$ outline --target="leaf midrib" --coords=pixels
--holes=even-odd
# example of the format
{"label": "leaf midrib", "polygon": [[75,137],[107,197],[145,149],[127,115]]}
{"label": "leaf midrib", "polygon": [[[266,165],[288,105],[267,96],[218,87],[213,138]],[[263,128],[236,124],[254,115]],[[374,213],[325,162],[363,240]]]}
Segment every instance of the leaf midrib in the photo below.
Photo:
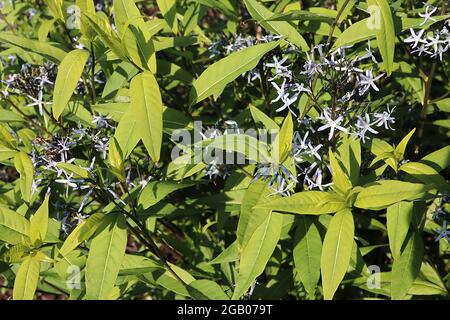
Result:
{"label": "leaf midrib", "polygon": [[103,296],[102,295],[104,284],[106,277],[106,270],[108,265],[111,258],[110,254],[112,246],[113,240],[115,237],[117,226],[118,217],[116,217],[113,227],[110,234],[108,246],[107,253],[102,273],[102,275],[99,292],[99,298]]}
{"label": "leaf midrib", "polygon": [[[256,55],[256,56],[247,62],[247,63],[243,64],[239,67],[234,69],[225,75],[214,82],[209,86],[207,86],[204,90],[199,92],[197,95],[196,99],[191,103],[194,103],[200,99],[203,99],[203,95],[212,88],[216,87],[218,83],[222,82],[225,79],[237,72],[238,74],[242,73],[236,71],[243,68],[245,68],[250,65],[254,64],[255,60],[257,61],[260,60],[260,55]],[[203,73],[199,78],[195,80],[193,85],[195,89],[195,84],[200,81],[204,79],[202,79]],[[222,65],[224,60],[221,60],[212,65],[212,66],[216,65],[217,66],[220,62]],[[244,50],[236,52],[236,54],[240,53],[245,52],[245,48]],[[233,57],[233,54],[228,57],[230,58]],[[256,46],[252,47],[249,48],[255,48]],[[207,69],[206,68],[205,73]]]}

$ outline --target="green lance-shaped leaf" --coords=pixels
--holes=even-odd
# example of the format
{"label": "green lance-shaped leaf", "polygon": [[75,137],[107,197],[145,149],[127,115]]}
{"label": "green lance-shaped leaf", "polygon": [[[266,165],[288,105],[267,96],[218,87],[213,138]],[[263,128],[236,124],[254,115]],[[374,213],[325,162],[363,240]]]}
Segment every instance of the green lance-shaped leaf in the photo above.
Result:
{"label": "green lance-shaped leaf", "polygon": [[[345,46],[352,45],[359,42],[372,39],[376,37],[376,30],[373,26],[375,20],[371,17],[356,22],[347,28],[338,38],[334,44],[332,50],[336,49],[339,47]],[[435,21],[429,20],[426,24],[422,25],[424,18],[415,18],[401,17],[397,15],[394,20],[396,29],[396,36],[402,32],[411,28],[421,28],[426,29],[432,24],[442,20],[448,19],[450,15],[440,16],[434,16]]]}
{"label": "green lance-shaped leaf", "polygon": [[235,22],[240,20],[239,19],[236,13],[236,10],[231,3],[231,2],[227,1],[215,0],[198,0],[197,2],[204,6],[212,8],[221,11],[227,18],[228,19]]}
{"label": "green lance-shaped leaf", "polygon": [[177,34],[178,30],[178,24],[176,16],[177,13],[176,8],[176,0],[156,0],[157,4],[167,23],[172,30],[174,34]]}
{"label": "green lance-shaped leaf", "polygon": [[1,144],[0,145],[0,161],[3,161],[14,157],[17,153],[18,152],[5,146]]}
{"label": "green lance-shaped leaf", "polygon": [[267,218],[268,210],[266,209],[254,209],[255,205],[264,202],[270,192],[265,182],[259,181],[251,184],[246,191],[241,205],[238,225],[237,230],[237,239],[238,247],[241,248],[245,247],[251,237],[260,224]]}
{"label": "green lance-shaped leaf", "polygon": [[344,277],[349,266],[354,240],[354,223],[352,214],[350,210],[344,209],[335,214],[330,222],[324,239],[321,257],[321,266],[322,282],[324,299],[331,300]]}
{"label": "green lance-shaped leaf", "polygon": [[190,187],[198,184],[201,182],[186,182],[164,181],[152,181],[147,184],[143,189],[139,197],[138,201],[138,205],[142,206],[143,209],[146,209],[156,204],[167,196],[171,193],[177,190]]}
{"label": "green lance-shaped leaf", "polygon": [[[94,1],[92,0],[76,0],[75,2],[78,7],[79,7],[81,12],[81,17],[85,14],[95,15],[95,8]],[[92,36],[93,36],[92,32],[90,29],[88,24],[87,24],[85,19],[81,19],[80,28],[80,30],[83,36],[85,36],[90,40],[92,40]]]}
{"label": "green lance-shaped leaf", "polygon": [[113,2],[114,14],[114,20],[119,36],[122,37],[126,30],[128,26],[128,24],[132,23],[142,17],[140,12],[133,0],[116,0]]}
{"label": "green lance-shaped leaf", "polygon": [[194,299],[199,300],[229,300],[229,298],[224,292],[220,286],[215,282],[210,280],[204,279],[195,280],[190,283],[187,287],[188,292]]}
{"label": "green lance-shaped leaf", "polygon": [[110,138],[109,146],[108,161],[111,168],[112,172],[121,182],[125,182],[124,160],[122,150],[121,150],[119,145],[114,137]]}
{"label": "green lance-shaped leaf", "polygon": [[268,52],[278,46],[279,42],[277,42],[255,45],[233,53],[208,67],[196,80],[194,80],[189,99],[189,105],[192,106],[196,103],[212,95],[216,98],[221,94],[226,85],[234,80],[243,73],[252,69],[255,68],[260,59]]}
{"label": "green lance-shaped leaf", "polygon": [[394,180],[382,180],[376,182],[369,186],[363,188],[363,189],[357,196],[354,205],[359,208],[367,209],[380,210],[389,206],[390,205],[400,201],[407,200],[411,201],[424,198],[430,187],[423,184],[405,182]]}
{"label": "green lance-shaped leaf", "polygon": [[148,72],[143,72],[132,79],[130,86],[130,92],[131,106],[136,112],[135,116],[138,121],[137,129],[146,148],[152,160],[155,162],[159,161],[160,157],[160,152],[162,141],[163,117],[163,109],[162,100],[158,84],[152,73]]}
{"label": "green lance-shaped leaf", "polygon": [[114,96],[121,87],[128,83],[128,79],[129,80],[138,73],[138,69],[132,64],[128,62],[124,61],[117,65],[114,71],[108,79],[104,87],[102,94],[102,98],[113,98]]}
{"label": "green lance-shaped leaf", "polygon": [[251,105],[250,106],[250,110],[252,117],[256,124],[262,124],[266,130],[280,130],[280,127],[276,124],[277,123],[273,120],[263,112],[257,108]]}
{"label": "green lance-shaped leaf", "polygon": [[293,131],[293,125],[291,113],[288,113],[288,115],[284,121],[282,126],[272,145],[271,156],[271,161],[274,163],[280,164],[284,162],[287,158],[289,154],[292,149]]}
{"label": "green lance-shaped leaf", "polygon": [[143,119],[140,119],[136,116],[140,107],[136,103],[128,107],[123,115],[120,119],[115,132],[114,137],[118,143],[123,153],[123,157],[126,159],[138,143],[141,138],[141,135],[139,131],[139,122]]}
{"label": "green lance-shaped leaf", "polygon": [[391,285],[391,298],[394,300],[404,299],[408,293],[419,273],[424,253],[424,245],[420,233],[415,232],[410,234],[406,245],[399,258],[394,260],[394,263],[392,268]]}
{"label": "green lance-shaped leaf", "polygon": [[403,159],[406,149],[408,143],[410,139],[414,133],[416,129],[414,128],[404,137],[396,147],[394,153],[396,157],[399,161]]}
{"label": "green lance-shaped leaf", "polygon": [[126,51],[129,58],[140,68],[146,70],[150,70],[154,73],[156,73],[156,61],[155,50],[153,42],[151,39],[151,34],[138,8],[133,0],[118,0],[114,2],[115,22],[119,36]]}
{"label": "green lance-shaped leaf", "polygon": [[0,260],[7,263],[18,263],[23,262],[23,261],[30,253],[31,249],[28,245],[21,243],[11,246],[2,253],[0,257]]}
{"label": "green lance-shaped leaf", "polygon": [[49,218],[48,220],[48,212],[49,208],[48,204],[49,202],[49,195],[47,195],[41,205],[32,217],[30,224],[29,235],[31,242],[34,246],[38,246],[42,244],[47,234]]}
{"label": "green lance-shaped leaf", "polygon": [[14,165],[20,176],[19,184],[21,193],[23,198],[26,202],[30,202],[31,198],[32,191],[33,173],[34,171],[32,162],[28,155],[24,151],[19,151],[14,158]]}
{"label": "green lance-shaped leaf", "polygon": [[299,275],[301,281],[309,295],[309,296],[313,298],[315,294],[316,287],[320,277],[320,266],[322,247],[322,240],[317,226],[314,221],[314,218],[309,216],[299,216],[297,222],[297,226],[294,243],[293,256],[295,268]]}
{"label": "green lance-shaped leaf", "polygon": [[367,2],[371,18],[368,22],[369,23],[368,27],[375,29],[375,31],[377,42],[383,61],[385,70],[389,76],[392,72],[394,63],[395,39],[395,29],[391,10],[387,0],[367,0]]}
{"label": "green lance-shaped leaf", "polygon": [[352,185],[356,185],[360,176],[361,156],[361,148],[360,141],[348,135],[345,135],[342,140],[342,144],[338,147],[337,151],[339,154],[339,159],[346,171],[346,174],[349,178]]}
{"label": "green lance-shaped leaf", "polygon": [[235,289],[233,293],[232,299],[239,299],[249,289],[256,278],[262,273],[276,246],[280,237],[282,228],[283,216],[276,213],[269,213],[266,219],[255,231],[240,255],[239,272]]}
{"label": "green lance-shaped leaf", "polygon": [[130,24],[126,30],[123,38],[123,42],[128,56],[134,64],[138,66],[142,70],[148,70],[155,74],[157,68],[156,61],[155,48],[152,40],[147,36],[148,32],[144,32],[146,26],[142,19],[138,25],[138,26]]}
{"label": "green lance-shaped leaf", "polygon": [[181,24],[183,31],[183,35],[188,35],[196,28],[198,28],[198,26],[202,17],[202,11],[200,3],[191,3],[183,15],[183,18]]}
{"label": "green lance-shaped leaf", "polygon": [[373,31],[368,28],[370,19],[365,19],[358,21],[348,27],[337,39],[333,45],[333,50],[343,46],[350,45],[354,44],[374,37]]}
{"label": "green lance-shaped leaf", "polygon": [[25,120],[18,114],[12,111],[7,110],[3,109],[0,109],[0,122],[5,122],[9,123],[10,122],[24,122]]}
{"label": "green lance-shaped leaf", "polygon": [[243,0],[251,16],[267,30],[286,37],[288,40],[300,49],[306,52],[310,50],[308,45],[305,40],[293,25],[288,22],[284,21],[268,21],[274,14],[268,9],[263,5],[255,0]]}
{"label": "green lance-shaped leaf", "polygon": [[81,19],[82,23],[89,25],[95,32],[103,41],[108,48],[110,48],[117,57],[123,60],[126,60],[124,49],[121,43],[119,38],[116,33],[112,28],[108,20],[105,18],[106,16],[98,14],[84,14]]}
{"label": "green lance-shaped leaf", "polygon": [[413,213],[413,202],[408,202],[402,201],[392,205],[387,208],[387,228],[389,241],[389,245],[394,259],[398,259],[400,255],[401,249],[408,233],[409,227],[410,226]]}
{"label": "green lance-shaped leaf", "polygon": [[51,13],[55,19],[60,19],[64,22],[65,21],[62,7],[63,3],[63,1],[61,0],[45,0],[45,2],[49,8]]}
{"label": "green lance-shaped leaf", "polygon": [[95,9],[94,0],[77,0],[75,1],[77,6],[80,7],[82,13],[96,14],[95,13]]}
{"label": "green lance-shaped leaf", "polygon": [[40,265],[39,256],[35,254],[31,254],[25,258],[20,266],[15,279],[13,290],[13,300],[33,300],[36,289],[38,284],[40,272]]}
{"label": "green lance-shaped leaf", "polygon": [[209,262],[207,263],[212,264],[218,264],[232,262],[237,261],[239,258],[239,252],[238,243],[239,242],[235,241],[222,251],[219,255]]}
{"label": "green lance-shaped leaf", "polygon": [[23,216],[16,212],[6,208],[0,207],[0,240],[5,241],[12,245],[15,245],[23,242],[27,242],[29,238],[29,232],[30,224],[28,220]]}
{"label": "green lance-shaped leaf", "polygon": [[124,258],[122,262],[119,274],[121,276],[132,275],[136,275],[148,272],[151,272],[155,270],[160,270],[165,271],[164,267],[152,260],[146,257],[139,255],[129,254],[125,254]]}
{"label": "green lance-shaped leaf", "polygon": [[122,214],[108,214],[104,219],[91,243],[89,253],[86,264],[86,299],[107,299],[113,288],[117,278],[125,252],[127,240],[127,236],[126,221]]}
{"label": "green lance-shaped leaf", "polygon": [[54,165],[60,169],[64,169],[67,173],[71,174],[72,173],[74,174],[74,178],[82,178],[87,179],[89,176],[89,171],[86,169],[72,163],[60,162],[59,162]]}
{"label": "green lance-shaped leaf", "polygon": [[96,231],[104,219],[105,214],[99,212],[92,215],[87,219],[81,222],[69,235],[64,242],[62,246],[59,251],[62,256],[66,256],[70,253],[84,241],[88,240]]}
{"label": "green lance-shaped leaf", "polygon": [[84,69],[84,66],[89,56],[89,52],[81,49],[76,49],[67,54],[59,67],[54,89],[52,111],[55,119],[59,118],[70,99],[76,87]]}
{"label": "green lance-shaped leaf", "polygon": [[[268,152],[268,147],[264,142],[257,139],[251,135],[241,134],[233,134],[229,134],[215,137],[204,140],[196,144],[194,147],[198,145],[198,146],[214,148],[221,149],[227,152],[236,152],[240,154],[245,155],[246,159],[257,162],[267,162],[270,158]],[[195,154],[192,155],[195,157]]]}
{"label": "green lance-shaped leaf", "polygon": [[444,98],[446,99],[439,100],[434,103],[438,108],[440,110],[444,112],[450,113],[450,98]]}
{"label": "green lance-shaped leaf", "polygon": [[442,191],[446,192],[450,192],[449,185],[443,176],[442,176],[433,168],[425,164],[418,162],[409,162],[402,165],[399,170],[407,173],[418,180],[426,184],[431,185]]}
{"label": "green lance-shaped leaf", "polygon": [[345,0],[338,0],[337,3],[337,8],[338,12],[340,10],[342,11],[338,21],[338,23],[340,23],[346,19],[346,18],[351,12],[353,8],[357,1],[358,0],[349,0],[348,2]]}
{"label": "green lance-shaped leaf", "polygon": [[293,194],[289,197],[285,197],[271,200],[256,205],[255,208],[269,209],[269,210],[301,214],[306,214],[317,215],[333,213],[343,209],[346,207],[345,202],[333,193],[318,191],[304,191]]}
{"label": "green lance-shaped leaf", "polygon": [[450,146],[446,146],[431,153],[419,160],[420,163],[423,163],[433,168],[438,172],[443,170],[450,166]]}
{"label": "green lance-shaped leaf", "polygon": [[53,62],[58,63],[63,60],[66,54],[67,53],[63,50],[50,44],[51,43],[35,40],[30,39],[23,37],[18,36],[5,32],[0,32],[0,40],[6,42],[10,44],[18,47],[26,51],[35,53],[52,61]]}
{"label": "green lance-shaped leaf", "polygon": [[346,194],[352,187],[352,185],[349,179],[342,169],[340,165],[336,159],[330,147],[329,152],[329,158],[332,176],[334,186],[343,194]]}

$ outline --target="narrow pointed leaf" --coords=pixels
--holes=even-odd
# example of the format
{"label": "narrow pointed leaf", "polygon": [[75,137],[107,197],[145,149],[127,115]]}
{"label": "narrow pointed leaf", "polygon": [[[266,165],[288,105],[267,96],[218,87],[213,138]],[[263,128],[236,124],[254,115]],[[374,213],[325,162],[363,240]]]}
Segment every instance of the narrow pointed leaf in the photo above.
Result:
{"label": "narrow pointed leaf", "polygon": [[25,242],[29,239],[29,234],[30,224],[28,220],[23,216],[16,212],[6,208],[0,207],[0,240],[8,242],[10,244],[15,245],[20,243]]}
{"label": "narrow pointed leaf", "polygon": [[189,105],[191,106],[205,99],[211,95],[218,97],[221,93],[227,84],[234,80],[243,73],[252,69],[255,68],[260,59],[268,52],[278,46],[279,42],[273,42],[271,43],[255,45],[233,53],[208,67],[196,80],[194,80],[189,99]]}
{"label": "narrow pointed leaf", "polygon": [[333,213],[343,209],[347,206],[344,201],[340,200],[330,193],[319,191],[303,191],[292,195],[289,197],[285,197],[266,201],[266,202],[256,205],[255,208],[260,208],[269,209],[275,211],[279,211],[300,214],[309,214],[316,215]]}
{"label": "narrow pointed leaf", "polygon": [[393,300],[405,299],[419,273],[424,253],[424,245],[420,233],[412,233],[409,237],[406,245],[399,258],[394,260],[394,263],[392,268],[391,289],[391,296]]}
{"label": "narrow pointed leaf", "polygon": [[81,222],[69,235],[64,242],[62,246],[59,251],[62,256],[67,256],[71,252],[83,242],[89,239],[96,231],[99,226],[103,220],[105,216],[103,213],[95,213],[87,219]]}
{"label": "narrow pointed leaf", "polygon": [[154,76],[149,72],[143,72],[132,79],[130,87],[130,96],[132,108],[136,111],[135,117],[138,119],[138,130],[144,144],[152,160],[155,162],[159,161],[162,141],[163,115],[163,109],[162,100],[158,84]]}
{"label": "narrow pointed leaf", "polygon": [[357,196],[354,205],[359,208],[379,210],[397,202],[405,200],[409,200],[410,201],[420,199],[425,197],[427,192],[430,188],[430,187],[423,184],[414,183],[392,180],[382,180],[364,188]]}
{"label": "narrow pointed leaf", "polygon": [[31,255],[26,257],[20,266],[15,279],[13,291],[13,300],[33,300],[36,289],[38,284],[40,272],[40,263],[36,255]]}
{"label": "narrow pointed leaf", "polygon": [[114,19],[117,30],[120,37],[124,34],[128,24],[135,22],[140,18],[142,19],[142,16],[134,1],[132,0],[116,0],[113,2],[114,14]]}
{"label": "narrow pointed leaf", "polygon": [[450,192],[449,185],[443,176],[440,175],[436,170],[429,166],[425,164],[418,162],[409,162],[402,165],[399,170],[407,173],[421,182],[430,185],[434,186],[438,189],[444,192]]}
{"label": "narrow pointed leaf", "polygon": [[54,46],[50,43],[26,38],[18,36],[5,32],[0,32],[0,40],[21,48],[26,51],[29,51],[40,55],[56,63],[58,63],[62,61],[66,55],[65,51],[59,48]]}
{"label": "narrow pointed leaf", "polygon": [[394,259],[398,259],[400,255],[403,244],[408,233],[409,227],[410,226],[413,212],[413,202],[408,202],[402,201],[392,205],[387,208],[387,228],[389,240],[389,245]]}
{"label": "narrow pointed leaf", "polygon": [[331,300],[339,286],[345,275],[349,266],[354,240],[354,223],[352,213],[347,209],[340,211],[334,215],[328,227],[323,244],[321,258],[321,268],[323,292],[325,300]]}
{"label": "narrow pointed leaf", "polygon": [[322,240],[320,234],[313,217],[305,216],[299,216],[297,222],[298,220],[294,243],[293,256],[295,268],[296,269],[303,284],[310,297],[314,297],[315,292],[320,276],[320,266],[322,247]]}
{"label": "narrow pointed leaf", "polygon": [[288,113],[288,115],[285,119],[281,128],[272,145],[271,158],[272,162],[280,164],[284,162],[288,158],[289,154],[292,149],[293,131],[293,125],[291,113]]}
{"label": "narrow pointed leaf", "polygon": [[378,47],[380,51],[383,60],[384,66],[388,76],[392,73],[394,62],[395,40],[396,41],[394,23],[392,13],[389,4],[387,0],[367,0],[367,2],[371,16],[371,20],[369,22],[369,29],[373,28],[375,31]]}
{"label": "narrow pointed leaf", "polygon": [[156,0],[157,4],[167,23],[172,30],[174,34],[177,34],[178,30],[178,22],[176,17],[177,13],[176,6],[176,0]]}
{"label": "narrow pointed leaf", "polygon": [[329,158],[331,169],[333,181],[334,186],[341,192],[345,195],[352,187],[352,185],[349,179],[342,169],[340,165],[336,159],[330,147],[329,152]]}
{"label": "narrow pointed leaf", "polygon": [[270,192],[265,182],[256,182],[251,184],[246,191],[241,205],[238,225],[237,230],[237,241],[239,248],[243,248],[261,223],[267,218],[267,209],[253,209],[257,204],[262,202],[267,199],[267,197]]}
{"label": "narrow pointed leaf", "polygon": [[265,220],[255,231],[243,251],[242,250],[239,266],[239,272],[235,289],[233,293],[232,299],[239,299],[249,289],[256,278],[262,273],[276,246],[280,237],[282,226],[283,216],[276,213],[270,213]]}
{"label": "narrow pointed leaf", "polygon": [[220,286],[216,282],[209,280],[205,279],[196,280],[191,282],[187,287],[187,289],[192,297],[197,300],[229,300],[229,298],[224,292]]}
{"label": "narrow pointed leaf", "polygon": [[14,165],[20,176],[19,181],[20,190],[23,198],[26,202],[30,202],[32,193],[33,173],[34,171],[32,162],[28,155],[24,151],[19,151],[14,158]]}
{"label": "narrow pointed leaf", "polygon": [[107,299],[112,291],[116,281],[125,252],[127,241],[127,231],[125,218],[120,214],[107,214],[103,221],[91,243],[89,253],[86,264],[86,299]]}
{"label": "narrow pointed leaf", "polygon": [[309,51],[309,47],[305,40],[293,25],[288,22],[284,21],[268,21],[274,14],[262,4],[255,0],[243,0],[249,12],[253,18],[261,24],[266,30],[286,37],[288,41],[292,43],[300,49],[304,51]]}
{"label": "narrow pointed leaf", "polygon": [[37,245],[42,244],[47,234],[48,224],[49,196],[46,196],[43,202],[39,208],[35,213],[31,219],[30,226],[30,239],[33,244],[37,246]]}
{"label": "narrow pointed leaf", "polygon": [[70,99],[76,87],[84,69],[84,66],[89,56],[89,52],[81,49],[76,49],[67,54],[59,67],[54,89],[52,111],[55,119],[59,118]]}

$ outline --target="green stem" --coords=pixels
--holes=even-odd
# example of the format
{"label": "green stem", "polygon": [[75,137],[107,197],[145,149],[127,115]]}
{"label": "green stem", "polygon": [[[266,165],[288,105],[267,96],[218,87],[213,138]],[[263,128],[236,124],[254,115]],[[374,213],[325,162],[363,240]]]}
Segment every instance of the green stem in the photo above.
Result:
{"label": "green stem", "polygon": [[90,48],[92,58],[91,75],[91,83],[92,97],[92,101],[94,105],[96,102],[95,82],[95,69],[96,61],[93,46],[92,42],[91,41]]}
{"label": "green stem", "polygon": [[328,36],[327,45],[327,51],[331,50],[330,49],[331,41],[334,31],[337,26],[339,22],[339,20],[344,10],[350,1],[351,0],[346,0],[338,12],[338,13],[333,23]]}
{"label": "green stem", "polygon": [[[431,89],[434,76],[436,71],[437,65],[438,64],[437,60],[434,60],[431,69],[430,73],[427,78],[425,84],[425,89],[423,105],[420,115],[420,124],[418,132],[418,136],[419,140],[423,137],[426,118],[430,100],[431,98]],[[446,1],[442,1],[441,13],[439,14],[443,15],[445,13],[446,9]],[[416,153],[418,150],[418,146],[416,146]]]}
{"label": "green stem", "polygon": [[[126,217],[131,219],[135,223],[139,229],[139,231],[132,227],[127,221],[127,224],[132,232],[152,251],[157,255],[161,262],[166,268],[182,285],[186,285],[186,284],[171,267],[163,256],[160,252],[158,247],[154,241],[148,233],[146,229],[137,218],[131,214],[116,202],[114,198],[112,198],[108,193],[108,196],[113,203],[123,212]],[[136,213],[136,209],[132,206],[132,210]],[[96,194],[102,198],[98,193],[94,188]]]}

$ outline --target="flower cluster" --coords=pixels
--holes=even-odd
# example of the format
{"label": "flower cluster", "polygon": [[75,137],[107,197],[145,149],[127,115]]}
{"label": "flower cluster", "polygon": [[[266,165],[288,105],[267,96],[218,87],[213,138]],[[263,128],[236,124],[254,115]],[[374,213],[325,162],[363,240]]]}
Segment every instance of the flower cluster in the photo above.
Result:
{"label": "flower cluster", "polygon": [[438,234],[436,235],[435,240],[436,242],[442,239],[446,239],[450,244],[450,230],[447,229],[448,221],[448,215],[444,208],[448,201],[448,195],[444,194],[441,198],[438,205],[437,204],[434,210],[433,216],[432,218],[436,221],[434,222],[442,224],[440,229],[435,229],[435,230]]}
{"label": "flower cluster", "polygon": [[[271,68],[273,76],[269,80],[276,92],[275,98],[270,102],[274,104],[281,102],[281,106],[276,108],[276,113],[287,109],[295,116],[299,98],[304,93],[319,111],[319,116],[304,115],[297,119],[302,128],[294,134],[292,154],[298,168],[298,176],[308,189],[318,188],[322,190],[332,184],[327,181],[329,169],[325,160],[327,148],[323,148],[324,144],[329,144],[334,138],[338,131],[348,134],[364,142],[370,138],[369,134],[377,135],[381,128],[394,130],[392,126],[395,122],[393,114],[395,109],[388,106],[386,110],[369,112],[370,104],[362,101],[370,90],[379,91],[376,81],[382,78],[383,74],[374,75],[372,69],[364,69],[359,66],[367,60],[376,65],[377,61],[368,41],[368,46],[362,55],[349,57],[346,51],[349,47],[342,47],[326,55],[324,45],[313,47],[312,52],[307,54],[307,58],[303,65],[303,70],[297,71],[295,67],[295,62],[289,63],[289,56],[273,56],[273,62],[266,63],[264,67]],[[328,93],[332,93],[333,97],[330,105],[322,102],[321,98]],[[322,89],[314,91],[314,83],[318,78],[322,83]],[[320,134],[327,132],[326,136]]]}
{"label": "flower cluster", "polygon": [[291,171],[283,165],[272,163],[263,163],[258,165],[255,173],[253,177],[251,183],[260,179],[264,181],[270,180],[268,182],[268,188],[273,191],[269,196],[278,194],[284,196],[289,196],[293,192],[294,188],[298,181]]}
{"label": "flower cluster", "polygon": [[29,106],[37,106],[40,115],[43,115],[45,102],[44,99],[45,88],[52,89],[56,76],[56,65],[48,62],[47,62],[42,66],[34,66],[30,64],[23,64],[19,73],[13,74],[9,74],[0,82],[4,85],[1,91],[2,98],[8,98],[10,94],[23,95],[31,102],[26,105]]}
{"label": "flower cluster", "polygon": [[[422,54],[427,55],[433,58],[439,57],[441,62],[443,58],[443,54],[449,50],[450,46],[450,33],[447,27],[443,26],[441,30],[436,30],[425,33],[425,29],[421,29],[416,33],[413,28],[410,28],[411,35],[404,40],[405,43],[409,44],[412,50],[411,53],[421,56]],[[437,8],[427,5],[424,13],[420,13],[419,16],[423,17],[424,19],[420,26],[423,25],[429,21],[436,22],[436,19],[432,16],[437,12]],[[450,25],[450,19],[446,23]]]}
{"label": "flower cluster", "polygon": [[[216,149],[212,151],[210,146],[205,146],[205,153],[212,156],[203,160],[206,161],[205,176],[208,176],[210,180],[213,180],[219,178],[225,179],[229,174],[227,167],[223,160],[223,154],[217,154],[217,152],[221,153],[222,151]],[[238,125],[235,121],[229,120],[224,121],[224,128],[223,133],[220,129],[219,121],[215,124],[213,128],[208,128],[204,132],[200,132],[201,138],[204,140],[206,140],[218,137],[224,135],[236,133],[239,134],[240,130]],[[210,153],[214,152],[213,157]]]}
{"label": "flower cluster", "polygon": [[[47,138],[38,135],[32,142],[31,160],[34,170],[32,189],[33,194],[43,187],[49,187],[54,184],[65,186],[65,197],[59,199],[58,206],[63,215],[61,219],[62,230],[65,235],[75,226],[87,216],[83,211],[87,203],[92,200],[93,193],[99,182],[96,171],[101,159],[106,159],[110,137],[114,126],[109,123],[110,118],[102,115],[94,115],[92,122],[96,127],[84,127],[80,124],[76,127],[66,131],[61,131]],[[123,202],[114,190],[116,185],[104,181],[108,191],[112,198]],[[82,198],[77,207],[71,206],[71,200],[74,193]],[[87,154],[82,150],[88,150]]]}
{"label": "flower cluster", "polygon": [[[321,190],[331,185],[331,183],[324,183],[323,172],[327,170],[327,166],[321,154],[323,144],[319,143],[315,144],[309,137],[311,131],[307,131],[302,138],[300,131],[295,131],[293,139],[292,154],[296,164],[299,169],[298,177],[302,178],[303,183],[309,189],[319,188]],[[302,165],[306,163],[306,166]]]}

